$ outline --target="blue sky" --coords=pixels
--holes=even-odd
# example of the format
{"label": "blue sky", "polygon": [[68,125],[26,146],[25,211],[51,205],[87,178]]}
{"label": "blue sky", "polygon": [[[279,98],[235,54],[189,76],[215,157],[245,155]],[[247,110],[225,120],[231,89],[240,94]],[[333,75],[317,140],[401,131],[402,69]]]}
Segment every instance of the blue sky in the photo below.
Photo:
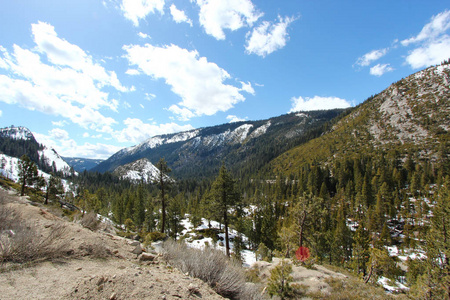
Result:
{"label": "blue sky", "polygon": [[0,1],[0,127],[24,125],[34,132],[39,141],[52,145],[61,155],[92,158],[106,158],[122,148],[134,145],[152,136],[237,121],[265,119],[294,111],[354,106],[398,80],[412,73],[450,58],[450,4],[446,1],[336,1],[286,0],[282,1],[232,0],[105,0],[49,1],[16,0]]}

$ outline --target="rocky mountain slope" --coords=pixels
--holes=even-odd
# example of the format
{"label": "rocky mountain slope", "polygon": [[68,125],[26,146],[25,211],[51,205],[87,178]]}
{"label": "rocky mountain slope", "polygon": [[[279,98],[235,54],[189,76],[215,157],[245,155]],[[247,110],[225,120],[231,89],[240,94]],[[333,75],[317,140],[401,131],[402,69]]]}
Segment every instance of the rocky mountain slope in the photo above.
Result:
{"label": "rocky mountain slope", "polygon": [[344,110],[332,110],[328,111],[313,111],[306,113],[294,113],[273,118],[267,120],[239,122],[204,128],[173,134],[153,137],[138,145],[121,150],[91,170],[103,172],[115,170],[119,166],[144,158],[156,163],[163,156],[172,170],[172,174],[178,178],[206,177],[216,174],[223,160],[232,165],[232,169],[242,172],[256,170],[281,153],[314,137],[318,136],[322,133],[324,124],[339,115]]}
{"label": "rocky mountain slope", "polygon": [[127,179],[133,182],[137,183],[142,182],[147,183],[151,183],[157,179],[160,172],[147,158],[143,158],[133,162],[116,168],[113,173],[117,175],[120,179]]}
{"label": "rocky mountain slope", "polygon": [[304,162],[320,161],[325,164],[330,163],[333,159],[351,156],[360,153],[379,153],[396,152],[403,158],[409,154],[418,159],[425,159],[436,162],[449,159],[450,125],[450,65],[447,64],[431,67],[409,76],[393,84],[380,93],[370,98],[343,117],[325,134],[318,138],[284,153],[270,164],[269,169],[276,173],[281,172],[290,173],[295,172],[299,165]]}
{"label": "rocky mountain slope", "polygon": [[[63,158],[52,148],[46,145],[39,143],[35,138],[32,132],[28,128],[11,126],[11,127],[0,128],[0,152],[3,153],[2,160],[4,162],[1,167],[6,173],[6,161],[10,162],[9,165],[25,154],[38,165],[41,170],[48,173],[53,172],[59,172],[65,176],[71,174],[71,168]],[[17,168],[9,166],[8,173],[13,174],[12,170]]]}

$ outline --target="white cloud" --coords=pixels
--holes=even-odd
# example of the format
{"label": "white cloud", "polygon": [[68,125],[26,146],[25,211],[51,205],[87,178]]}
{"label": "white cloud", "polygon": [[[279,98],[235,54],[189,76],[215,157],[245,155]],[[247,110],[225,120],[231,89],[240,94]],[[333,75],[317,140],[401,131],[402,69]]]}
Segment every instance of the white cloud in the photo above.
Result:
{"label": "white cloud", "polygon": [[88,55],[82,49],[76,45],[72,44],[65,40],[58,37],[52,25],[43,22],[39,22],[36,24],[32,24],[32,31],[37,48],[37,51],[46,55],[49,62],[55,65],[69,67],[73,70],[80,72],[96,81],[98,86],[111,86],[122,92],[127,92],[129,89],[121,85],[114,71],[107,71],[101,66],[93,62],[92,58]]}
{"label": "white cloud", "polygon": [[128,69],[125,73],[125,74],[133,76],[140,75],[140,72],[138,70],[134,69]]}
{"label": "white cloud", "polygon": [[450,11],[446,10],[431,18],[430,22],[424,26],[420,33],[417,36],[401,41],[402,46],[408,46],[412,44],[418,44],[417,48],[410,51],[406,58],[406,62],[414,69],[421,68],[440,63],[450,57],[450,36],[445,33],[450,29]]}
{"label": "white cloud", "polygon": [[139,105],[142,109],[146,109],[145,108],[143,104],[139,104]]}
{"label": "white cloud", "polygon": [[287,28],[291,22],[292,22],[296,19],[287,17],[283,18],[279,17],[279,22],[274,24],[271,22],[265,21],[260,25],[247,34],[247,37],[245,49],[248,54],[255,54],[264,57],[269,54],[284,47],[289,37],[287,32]]}
{"label": "white cloud", "polygon": [[234,31],[246,26],[252,26],[263,14],[258,12],[250,0],[190,0],[197,4],[200,8],[199,19],[200,23],[204,28],[206,33],[214,37],[218,40],[224,40],[225,36],[224,29],[228,29]]}
{"label": "white cloud", "polygon": [[394,71],[394,69],[388,64],[378,64],[370,68],[370,74],[373,75],[377,76],[381,76],[385,73]]}
{"label": "white cloud", "polygon": [[3,114],[3,113],[0,109],[0,118]]}
{"label": "white cloud", "polygon": [[[36,45],[33,51],[14,45],[11,54],[3,48],[1,52],[1,59],[7,67],[10,76],[0,75],[0,101],[10,104],[17,104],[30,110],[34,110],[53,115],[64,117],[85,128],[89,128],[104,132],[110,132],[115,120],[100,113],[99,109],[106,108],[116,112],[119,104],[115,99],[109,100],[109,94],[101,89],[108,87],[112,87],[119,91],[130,91],[134,88],[126,88],[121,85],[115,73],[107,71],[101,66],[93,61],[82,49],[58,37],[53,26],[42,22],[32,25],[32,31]],[[41,55],[47,58],[49,64],[41,62]]]}
{"label": "white cloud", "polygon": [[132,24],[137,27],[139,24],[140,19],[145,19],[147,15],[155,13],[157,10],[161,14],[165,13],[163,12],[165,1],[163,0],[122,0],[122,3],[120,7],[125,17],[134,23]]}
{"label": "white cloud", "polygon": [[127,126],[122,130],[114,133],[115,138],[120,142],[128,142],[139,143],[153,136],[158,135],[174,133],[193,129],[192,125],[179,125],[175,123],[169,123],[157,125],[153,124],[149,124],[142,122],[142,120],[134,118],[128,118],[123,122]]}
{"label": "white cloud", "polygon": [[170,12],[174,21],[177,23],[181,23],[183,22],[187,23],[192,27],[193,25],[192,20],[190,20],[187,16],[184,11],[180,10],[179,11],[173,3],[170,7]]}
{"label": "white cloud", "polygon": [[325,110],[337,108],[346,108],[352,106],[347,100],[336,97],[326,97],[314,96],[313,98],[305,97],[306,98],[300,97],[296,98],[294,97],[291,99],[292,103],[292,107],[289,112],[303,111],[320,110]]}
{"label": "white cloud", "polygon": [[229,119],[229,123],[239,122],[241,121],[245,121],[247,120],[247,116],[246,118],[240,118],[234,115],[229,115],[225,118],[227,118],[228,121]]}
{"label": "white cloud", "polygon": [[442,12],[435,16],[433,16],[430,22],[424,26],[420,33],[417,36],[401,41],[402,46],[407,46],[413,43],[429,40],[439,39],[439,37],[447,31],[450,27],[450,10],[445,10],[447,11]]}
{"label": "white cloud", "polygon": [[64,140],[68,139],[69,135],[67,131],[59,128],[54,128],[56,129],[52,129],[49,133],[51,137],[57,140]]}
{"label": "white cloud", "polygon": [[145,99],[149,101],[151,101],[156,98],[156,95],[151,93],[145,93]]}
{"label": "white cloud", "polygon": [[237,87],[223,83],[231,77],[227,72],[216,64],[208,61],[206,57],[200,57],[198,51],[189,51],[174,45],[158,47],[147,44],[145,46],[131,45],[123,47],[127,53],[126,57],[131,65],[137,65],[140,71],[156,79],[164,79],[166,84],[170,85],[173,92],[181,97],[182,101],[177,104],[170,107],[169,110],[180,115],[185,120],[194,116],[209,115],[213,115],[219,111],[226,111],[231,108],[237,103],[245,100],[245,97],[239,92],[242,90]]}
{"label": "white cloud", "polygon": [[138,36],[144,39],[151,39],[151,37],[147,34],[140,32],[139,31]]}
{"label": "white cloud", "polygon": [[372,51],[367,53],[361,57],[357,59],[356,65],[363,66],[361,67],[368,66],[373,62],[379,59],[384,56],[388,52],[389,48],[386,48],[382,49],[374,50]]}
{"label": "white cloud", "polygon": [[118,146],[100,143],[93,144],[89,143],[85,143],[80,145],[74,140],[67,136],[61,139],[55,138],[52,129],[48,135],[37,133],[32,133],[38,141],[53,148],[61,155],[67,157],[79,157],[95,159],[106,159],[115,153],[123,148]]}
{"label": "white cloud", "polygon": [[255,95],[255,91],[250,82],[246,83],[241,81],[242,86],[241,90],[246,92],[252,95]]}
{"label": "white cloud", "polygon": [[68,124],[68,122],[64,120],[60,121],[52,121],[52,125],[59,127],[63,127]]}
{"label": "white cloud", "polygon": [[409,53],[406,59],[406,61],[412,68],[416,69],[438,64],[450,57],[450,36],[445,36],[438,40],[434,41],[416,49]]}

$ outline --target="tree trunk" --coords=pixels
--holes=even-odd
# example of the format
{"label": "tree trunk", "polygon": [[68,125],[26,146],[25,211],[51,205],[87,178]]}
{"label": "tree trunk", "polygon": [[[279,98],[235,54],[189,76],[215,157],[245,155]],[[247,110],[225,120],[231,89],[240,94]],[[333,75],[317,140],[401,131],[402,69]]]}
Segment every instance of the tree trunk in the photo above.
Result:
{"label": "tree trunk", "polygon": [[300,228],[299,241],[299,246],[302,247],[303,245],[303,238],[304,224],[306,220],[307,214],[306,209],[305,211],[304,209],[302,218],[299,223]]}
{"label": "tree trunk", "polygon": [[165,194],[163,185],[161,185],[161,189],[162,205],[162,220],[161,229],[161,233],[164,233],[165,231],[166,215],[166,211]]}
{"label": "tree trunk", "polygon": [[229,238],[228,227],[227,212],[225,208],[224,213],[224,221],[225,235],[226,253],[227,256],[230,257],[230,253]]}

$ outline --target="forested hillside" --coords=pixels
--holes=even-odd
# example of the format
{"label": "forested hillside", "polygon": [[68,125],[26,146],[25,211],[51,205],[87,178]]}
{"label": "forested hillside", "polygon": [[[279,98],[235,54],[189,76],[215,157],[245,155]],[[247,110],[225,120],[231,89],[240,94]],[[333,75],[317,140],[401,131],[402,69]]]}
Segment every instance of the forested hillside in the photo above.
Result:
{"label": "forested hillside", "polygon": [[[263,121],[235,123],[153,138],[137,146],[122,150],[98,166],[99,170],[106,171],[144,156],[158,162],[149,180],[123,179],[110,172],[84,172],[73,179],[75,190],[65,195],[67,201],[72,202],[86,211],[94,211],[110,218],[125,229],[121,234],[149,242],[166,237],[179,238],[184,229],[182,221],[187,218],[196,227],[203,219],[224,223],[219,230],[211,228],[192,238],[212,237],[214,243],[224,243],[231,256],[240,259],[240,251],[245,248],[255,251],[259,258],[270,260],[272,256],[294,257],[299,246],[308,248],[311,258],[302,264],[325,263],[338,266],[356,274],[369,284],[391,279],[412,297],[444,299],[448,292],[450,206],[450,86],[450,65],[444,64],[419,72],[397,82],[353,109],[291,114]],[[118,169],[121,177],[131,170],[143,176],[146,170],[133,170],[142,166],[150,166],[145,159]],[[228,249],[228,237],[223,241],[218,240],[221,229],[227,237],[228,227],[243,235],[235,237],[233,249]]]}
{"label": "forested hillside", "polygon": [[273,118],[267,120],[240,122],[210,127],[174,134],[154,137],[140,144],[120,151],[91,170],[94,171],[114,171],[118,166],[127,164],[142,158],[146,158],[154,164],[163,156],[173,170],[173,176],[178,179],[194,178],[199,179],[207,179],[216,174],[224,160],[232,171],[248,178],[271,160],[286,151],[309,140],[319,136],[330,127],[329,122],[344,111],[338,109],[326,111],[313,111],[305,113],[293,113]]}

